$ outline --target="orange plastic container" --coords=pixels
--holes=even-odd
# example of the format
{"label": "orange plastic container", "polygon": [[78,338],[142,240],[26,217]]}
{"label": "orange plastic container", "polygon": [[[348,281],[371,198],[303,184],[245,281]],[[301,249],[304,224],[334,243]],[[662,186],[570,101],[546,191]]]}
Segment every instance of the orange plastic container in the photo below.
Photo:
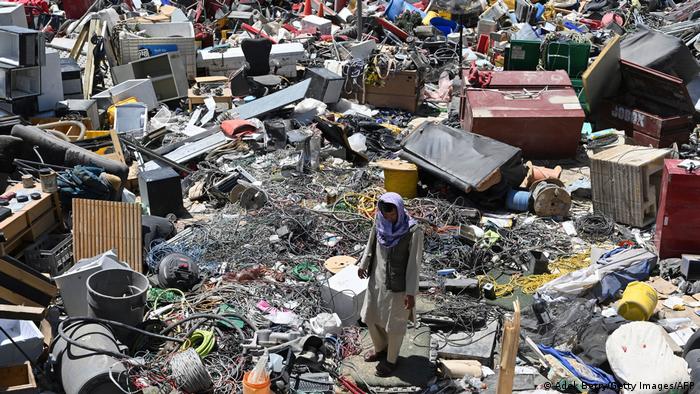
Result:
{"label": "orange plastic container", "polygon": [[269,375],[263,383],[254,384],[248,381],[251,371],[247,371],[249,372],[245,372],[243,380],[243,394],[271,394]]}

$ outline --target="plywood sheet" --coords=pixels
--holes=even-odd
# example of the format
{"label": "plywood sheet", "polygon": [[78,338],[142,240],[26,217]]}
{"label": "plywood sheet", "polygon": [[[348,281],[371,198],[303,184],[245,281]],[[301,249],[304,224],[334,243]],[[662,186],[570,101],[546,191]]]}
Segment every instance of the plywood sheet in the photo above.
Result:
{"label": "plywood sheet", "polygon": [[582,76],[582,80],[587,100],[592,113],[596,111],[600,102],[605,98],[610,97],[616,93],[621,83],[620,66],[620,37],[616,36],[610,41],[596,58],[594,62],[586,69]]}
{"label": "plywood sheet", "polygon": [[128,263],[131,268],[138,272],[142,272],[142,242],[141,209],[139,204],[95,200],[73,199],[73,221],[74,255],[75,260],[92,257],[112,249],[116,250],[119,257]]}

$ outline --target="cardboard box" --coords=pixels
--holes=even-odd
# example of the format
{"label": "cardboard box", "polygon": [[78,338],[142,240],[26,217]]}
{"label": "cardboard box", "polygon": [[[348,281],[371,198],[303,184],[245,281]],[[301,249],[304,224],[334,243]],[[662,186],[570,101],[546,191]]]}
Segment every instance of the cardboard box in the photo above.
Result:
{"label": "cardboard box", "polygon": [[409,71],[403,71],[390,75],[387,79],[383,80],[383,86],[374,86],[366,84],[361,96],[361,103],[372,105],[377,107],[396,108],[411,112],[415,112],[420,104],[421,98],[421,91],[424,85],[423,77],[417,71],[411,70]]}

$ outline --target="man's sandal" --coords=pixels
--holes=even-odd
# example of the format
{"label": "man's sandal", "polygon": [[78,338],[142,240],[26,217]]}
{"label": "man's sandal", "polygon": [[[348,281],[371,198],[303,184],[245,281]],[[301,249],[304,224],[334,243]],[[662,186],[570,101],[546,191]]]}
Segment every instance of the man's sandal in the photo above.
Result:
{"label": "man's sandal", "polygon": [[386,351],[377,352],[374,350],[369,350],[364,356],[364,361],[367,362],[374,362],[378,361],[383,358],[386,357]]}
{"label": "man's sandal", "polygon": [[392,375],[396,367],[396,364],[391,363],[387,362],[380,362],[377,366],[376,368],[375,375],[379,377],[388,377]]}

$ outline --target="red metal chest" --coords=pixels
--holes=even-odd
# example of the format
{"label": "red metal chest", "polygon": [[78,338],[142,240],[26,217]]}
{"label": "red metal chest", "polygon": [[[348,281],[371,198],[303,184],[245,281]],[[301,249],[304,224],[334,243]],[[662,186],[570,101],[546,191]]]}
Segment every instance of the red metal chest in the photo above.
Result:
{"label": "red metal chest", "polygon": [[580,140],[582,126],[585,115],[581,107],[577,96],[565,71],[557,71],[510,71],[494,72],[488,86],[481,88],[464,88],[461,96],[460,111],[461,124],[464,130],[489,137],[522,149],[525,157],[535,159],[550,159],[574,157]]}
{"label": "red metal chest", "polygon": [[662,180],[659,208],[657,216],[655,240],[657,250],[660,258],[679,257],[685,253],[700,253],[700,210],[697,203],[700,202],[700,167],[692,171],[677,166],[684,160],[669,159],[664,161],[664,168]]}
{"label": "red metal chest", "polygon": [[687,142],[690,133],[694,127],[693,114],[695,110],[683,80],[667,74],[623,60],[619,62],[622,74],[622,87],[619,95],[612,100],[604,100],[601,106],[601,127],[614,127],[626,131],[627,136],[632,137],[638,144],[659,147],[668,147],[675,143],[681,144]]}

